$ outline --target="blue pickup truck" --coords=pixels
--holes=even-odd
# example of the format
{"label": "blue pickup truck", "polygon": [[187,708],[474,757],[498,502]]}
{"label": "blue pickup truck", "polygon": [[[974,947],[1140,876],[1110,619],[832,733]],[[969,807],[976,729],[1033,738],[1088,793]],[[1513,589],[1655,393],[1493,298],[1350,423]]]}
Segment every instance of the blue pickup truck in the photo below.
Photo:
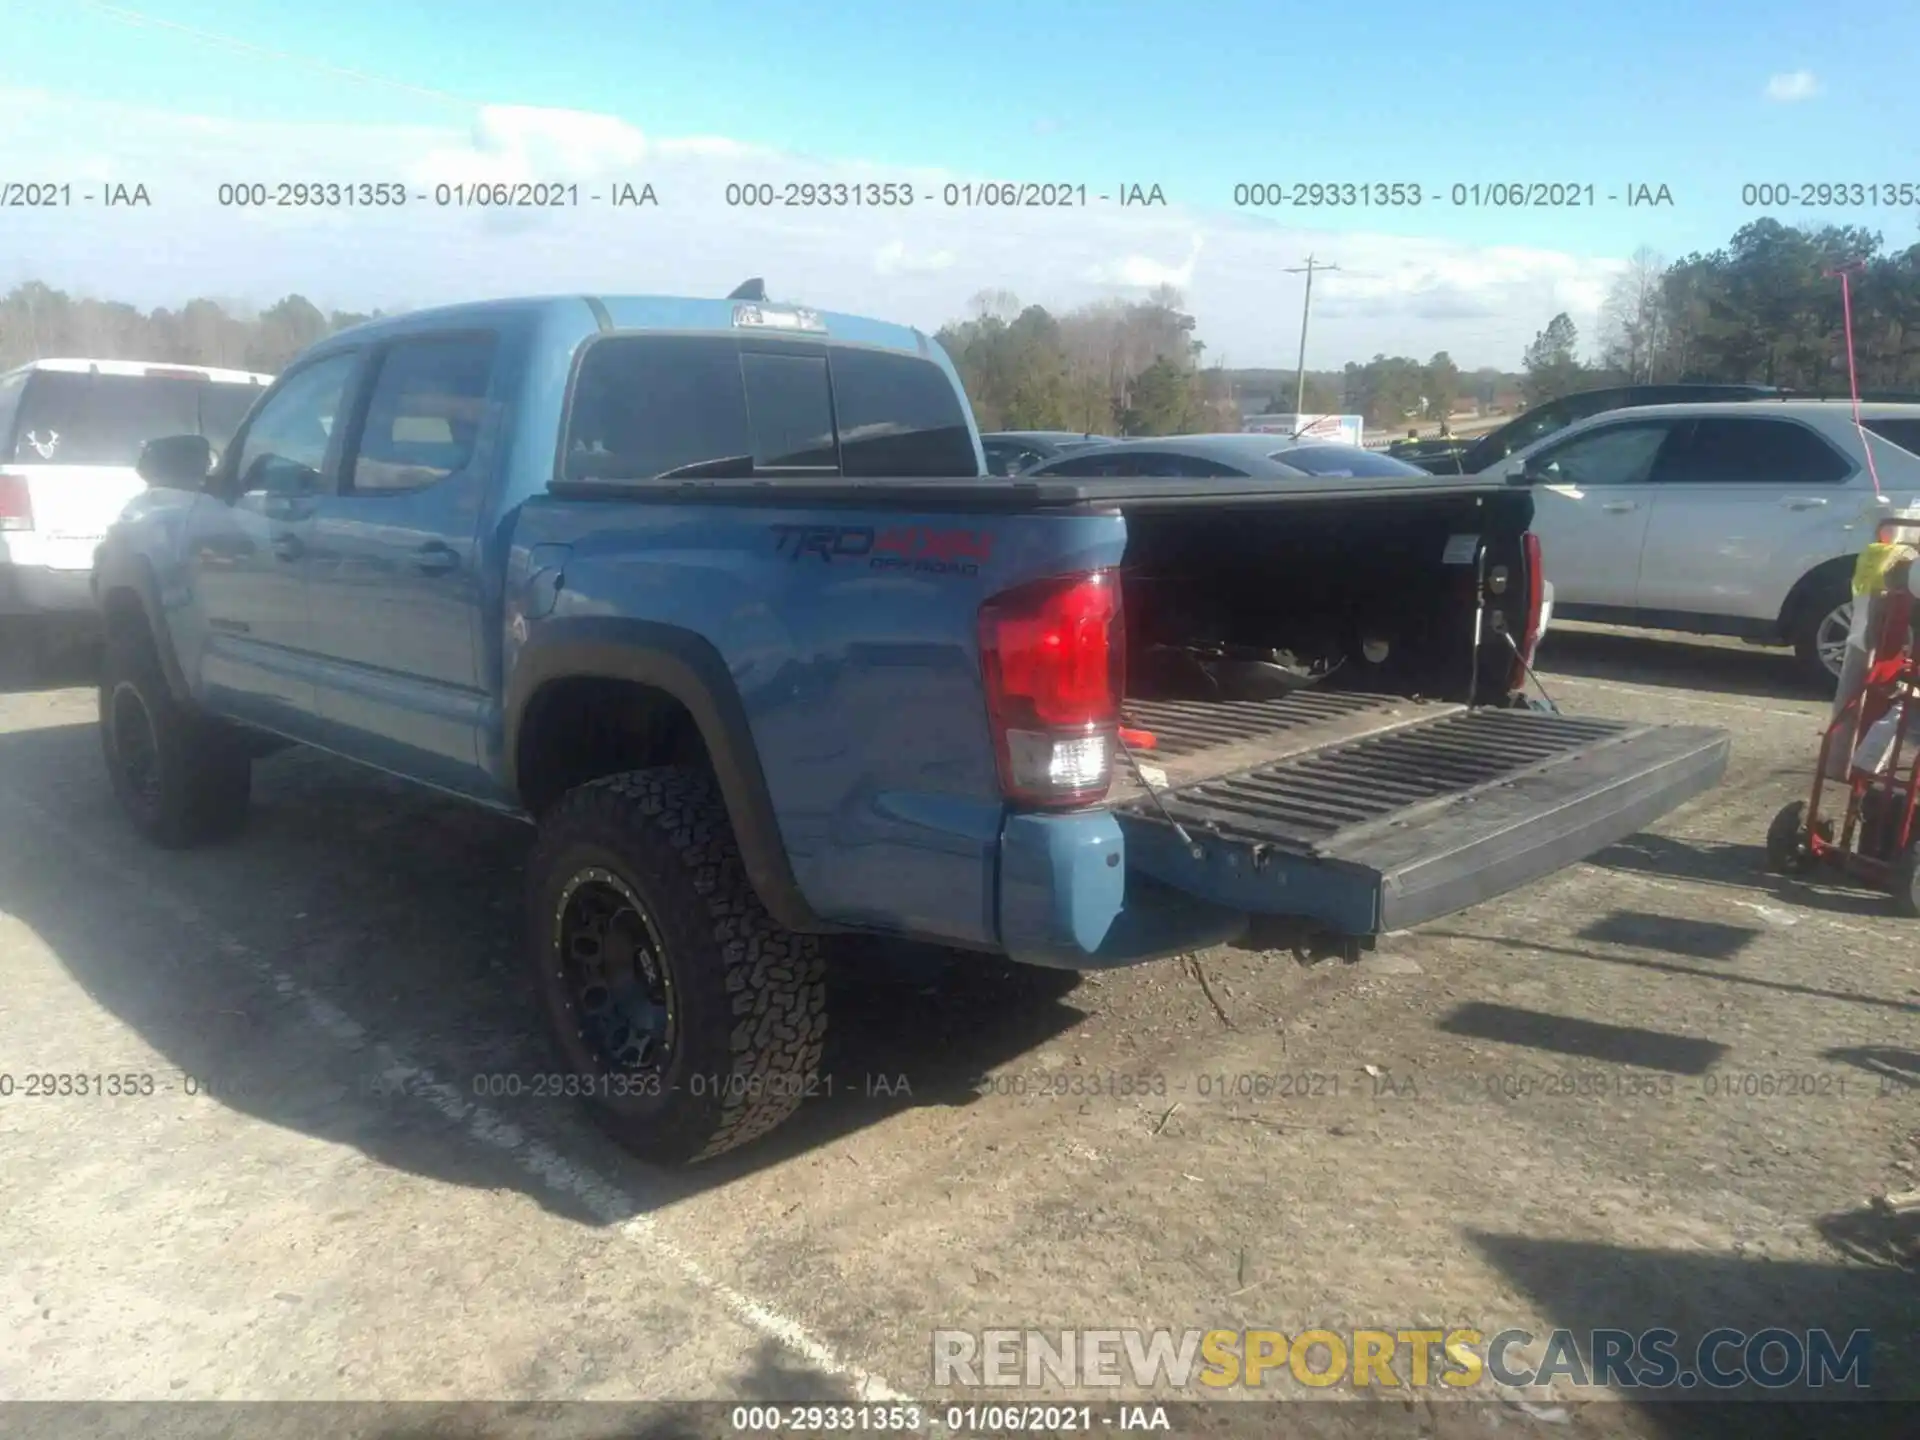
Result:
{"label": "blue pickup truck", "polygon": [[752,282],[725,299],[563,297],[462,305],[378,321],[322,340],[265,391],[216,466],[198,435],[149,441],[139,465],[148,485],[98,547],[93,583],[108,637],[98,704],[106,769],[130,821],[154,843],[178,847],[233,834],[244,820],[253,760],[286,743],[308,744],[533,823],[525,946],[561,1060],[602,1122],[639,1153],[666,1163],[706,1158],[756,1137],[789,1116],[816,1081],[826,1023],[823,940],[839,933],[897,936],[1041,966],[1091,970],[1227,943],[1335,954],[1550,873],[1636,830],[1718,781],[1728,754],[1724,732],[1550,714],[1521,700],[1545,582],[1526,489],[1428,476],[1033,479],[989,475],[964,391],[942,348],[917,329],[774,303]]}

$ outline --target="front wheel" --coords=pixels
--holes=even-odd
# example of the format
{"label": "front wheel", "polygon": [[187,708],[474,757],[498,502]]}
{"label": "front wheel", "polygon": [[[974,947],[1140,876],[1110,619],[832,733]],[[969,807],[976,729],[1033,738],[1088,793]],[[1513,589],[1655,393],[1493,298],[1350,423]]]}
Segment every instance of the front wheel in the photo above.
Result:
{"label": "front wheel", "polygon": [[784,931],[769,916],[747,878],[725,807],[711,776],[692,769],[664,767],[615,775],[575,789],[545,818],[528,871],[530,959],[555,1044],[566,1070],[566,1090],[582,1097],[597,1120],[629,1150],[656,1163],[677,1164],[709,1158],[755,1139],[787,1119],[823,1083],[818,1071],[827,1024],[824,964],[818,938]]}
{"label": "front wheel", "polygon": [[121,626],[108,636],[99,679],[98,712],[103,757],[114,793],[133,826],[149,841],[165,848],[182,848],[231,835],[243,826],[250,801],[251,762],[239,739],[177,701],[167,683],[151,638],[143,629]]}

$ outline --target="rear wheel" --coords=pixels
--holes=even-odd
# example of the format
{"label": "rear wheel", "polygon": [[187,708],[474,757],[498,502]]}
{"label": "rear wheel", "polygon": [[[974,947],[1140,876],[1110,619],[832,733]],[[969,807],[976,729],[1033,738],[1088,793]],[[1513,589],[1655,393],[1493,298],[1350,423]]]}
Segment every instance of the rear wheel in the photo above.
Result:
{"label": "rear wheel", "polygon": [[1830,694],[1835,690],[1844,665],[1852,615],[1853,600],[1850,578],[1835,573],[1814,583],[1801,603],[1789,633],[1800,669],[1807,682]]}
{"label": "rear wheel", "polygon": [[152,843],[168,848],[182,848],[230,835],[243,826],[250,798],[251,762],[239,738],[177,702],[168,686],[150,636],[141,627],[117,626],[107,639],[97,695],[103,756],[115,795],[137,830]]}
{"label": "rear wheel", "polygon": [[723,802],[711,777],[694,769],[663,767],[608,777],[573,790],[545,818],[529,869],[529,952],[553,1038],[566,1069],[566,1085],[617,1140],[643,1158],[671,1165],[708,1158],[764,1135],[791,1115],[817,1083],[827,1018],[824,964],[818,938],[784,931],[768,915],[746,876]]}

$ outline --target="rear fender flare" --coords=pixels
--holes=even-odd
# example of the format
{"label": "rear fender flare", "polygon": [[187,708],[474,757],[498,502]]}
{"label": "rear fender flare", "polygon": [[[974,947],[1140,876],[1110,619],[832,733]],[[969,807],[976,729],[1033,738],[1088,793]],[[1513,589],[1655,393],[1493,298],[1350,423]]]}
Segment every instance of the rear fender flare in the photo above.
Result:
{"label": "rear fender flare", "polygon": [[739,689],[716,647],[690,630],[654,622],[601,615],[548,619],[537,626],[515,656],[505,689],[502,771],[508,793],[520,799],[519,752],[523,726],[535,698],[548,683],[577,677],[626,681],[658,689],[682,704],[697,726],[725,803],[750,881],[774,920],[789,930],[819,934],[837,929],[818,917],[796,883]]}

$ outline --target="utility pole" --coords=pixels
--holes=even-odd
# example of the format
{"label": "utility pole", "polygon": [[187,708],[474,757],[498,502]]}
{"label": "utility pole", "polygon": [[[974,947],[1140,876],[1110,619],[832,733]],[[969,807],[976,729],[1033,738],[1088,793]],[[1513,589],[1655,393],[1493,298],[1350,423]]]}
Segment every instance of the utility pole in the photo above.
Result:
{"label": "utility pole", "polygon": [[1300,428],[1304,405],[1304,389],[1305,377],[1304,366],[1313,275],[1317,271],[1331,271],[1339,269],[1338,265],[1319,263],[1311,253],[1303,267],[1289,267],[1283,273],[1303,273],[1307,276],[1301,326],[1296,393],[1296,430]]}

